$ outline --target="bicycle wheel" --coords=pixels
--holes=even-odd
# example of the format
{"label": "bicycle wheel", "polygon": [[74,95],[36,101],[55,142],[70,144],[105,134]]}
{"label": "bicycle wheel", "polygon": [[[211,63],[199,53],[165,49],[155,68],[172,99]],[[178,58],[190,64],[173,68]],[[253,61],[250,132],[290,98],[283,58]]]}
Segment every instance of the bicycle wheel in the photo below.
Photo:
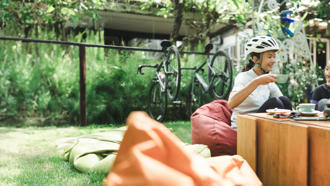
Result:
{"label": "bicycle wheel", "polygon": [[203,94],[202,85],[198,82],[196,78],[195,77],[191,84],[189,90],[189,110],[191,116],[197,109],[203,105]]}
{"label": "bicycle wheel", "polygon": [[163,91],[158,81],[153,81],[148,97],[148,109],[150,117],[157,121],[162,122],[164,121],[166,115],[167,107],[167,96],[164,89]]}
{"label": "bicycle wheel", "polygon": [[178,49],[174,46],[172,46],[168,48],[166,63],[165,61],[164,67],[166,78],[165,77],[166,85],[166,89],[170,100],[176,100],[177,97],[180,89],[181,73],[180,62],[180,58]]}
{"label": "bicycle wheel", "polygon": [[211,92],[214,98],[217,99],[226,99],[230,92],[232,88],[233,75],[232,68],[232,64],[230,59],[227,53],[221,50],[218,50],[214,55],[211,61],[211,67],[215,72],[215,74],[212,74],[212,78],[214,78],[212,87],[211,88]]}

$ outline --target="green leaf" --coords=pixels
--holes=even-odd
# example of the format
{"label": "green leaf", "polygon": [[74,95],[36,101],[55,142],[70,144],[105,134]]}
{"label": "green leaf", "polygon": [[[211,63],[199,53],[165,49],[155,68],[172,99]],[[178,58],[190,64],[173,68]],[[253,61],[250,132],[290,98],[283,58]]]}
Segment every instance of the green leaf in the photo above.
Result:
{"label": "green leaf", "polygon": [[51,5],[47,5],[47,11],[45,12],[49,13],[53,12],[55,8]]}
{"label": "green leaf", "polygon": [[144,4],[140,5],[141,10],[144,10],[148,8],[149,6],[149,4],[147,3],[142,3]]}
{"label": "green leaf", "polygon": [[238,6],[237,0],[232,0],[234,3],[237,9],[239,9],[239,4]]}
{"label": "green leaf", "polygon": [[302,21],[306,18],[309,13],[310,12],[305,12],[305,14],[301,17],[301,21]]}
{"label": "green leaf", "polygon": [[61,13],[66,14],[75,15],[75,13],[72,9],[66,8],[62,8],[61,11]]}

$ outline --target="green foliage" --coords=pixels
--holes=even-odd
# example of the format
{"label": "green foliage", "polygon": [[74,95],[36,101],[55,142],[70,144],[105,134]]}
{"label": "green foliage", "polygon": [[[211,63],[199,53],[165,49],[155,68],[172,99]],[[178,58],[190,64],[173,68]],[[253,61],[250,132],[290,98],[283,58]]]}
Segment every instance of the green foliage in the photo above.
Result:
{"label": "green foliage", "polygon": [[321,0],[319,1],[321,6],[318,6],[314,8],[317,9],[318,14],[319,12],[320,18],[328,20],[330,19],[330,10],[329,12],[330,6],[330,1],[328,0]]}
{"label": "green foliage", "polygon": [[[147,74],[143,76],[137,74],[138,63],[148,63],[152,65],[153,61],[147,61],[143,59],[144,57],[142,52],[134,52],[122,51],[119,53],[115,50],[112,51],[109,51],[108,57],[103,60],[96,60],[90,62],[89,70],[90,70],[86,77],[88,86],[87,91],[87,100],[91,100],[88,104],[87,114],[88,112],[88,121],[93,121],[98,123],[117,122],[124,122],[129,113],[134,110],[146,110],[147,97],[152,78],[152,74]],[[95,58],[102,56],[102,53],[94,52]]]}
{"label": "green foliage", "polygon": [[[184,24],[190,24],[197,28],[198,26],[198,32],[208,34],[210,30],[214,25],[222,23],[228,23],[230,19],[236,19],[242,22],[246,23],[247,18],[245,18],[245,12],[247,8],[238,5],[243,4],[244,0],[231,0],[227,1],[211,0],[202,1],[190,0],[186,0],[182,1],[177,1],[184,4],[183,10],[184,14],[194,13],[194,21],[188,21]],[[170,17],[174,17],[176,8],[175,1],[160,1],[151,0],[145,1],[140,5],[141,10],[145,10],[155,6],[160,9],[154,15],[160,16],[164,16],[165,18]]]}
{"label": "green foliage", "polygon": [[[44,125],[58,125],[67,124],[76,125],[80,124],[79,51],[79,46],[63,46],[54,44],[7,41],[2,40],[0,50],[0,97],[0,114],[4,117],[26,118],[35,117],[45,118]],[[137,74],[138,64],[146,64],[153,65],[162,61],[158,60],[149,60],[145,58],[146,52],[86,47],[86,83],[87,123],[101,124],[107,123],[123,124],[130,112],[137,110],[147,111],[148,94],[155,72],[155,68],[143,68],[144,75]],[[169,101],[167,121],[180,120],[189,120],[188,107],[187,109],[189,87],[192,81],[193,75],[193,70],[182,70],[182,78],[179,98],[183,104],[177,106]],[[205,55],[180,54],[181,67],[191,67],[200,65],[207,59]],[[103,44],[104,40],[102,32],[95,33],[86,31],[87,37],[83,42],[94,44]],[[40,32],[40,39],[47,39],[54,40],[55,34],[51,32],[47,34]],[[68,41],[80,42],[82,38],[82,33],[76,36],[70,35]],[[205,104],[214,100],[207,92],[203,99]],[[200,52],[204,51],[204,44],[200,43],[193,51]],[[204,72],[207,73],[207,65],[204,65]]]}
{"label": "green foliage", "polygon": [[[64,120],[68,123],[73,124],[79,124],[80,116],[79,61],[79,48],[74,46],[64,46],[51,44],[31,43],[26,43],[2,40],[0,50],[0,73],[1,87],[0,94],[1,98],[0,103],[0,113],[5,117],[45,117],[49,123],[58,124],[58,120]],[[86,47],[86,81],[87,117],[88,123],[123,123],[130,112],[134,110],[146,110],[148,92],[154,72],[150,69],[145,69],[146,75],[142,76],[137,74],[137,70],[138,64],[153,64],[157,61],[151,60],[146,60],[143,52],[119,51],[100,48],[96,48]],[[90,32],[85,42],[99,44],[103,44],[103,33],[96,33]],[[82,33],[74,37],[70,35],[71,41],[81,41]],[[47,34],[41,34],[48,39],[52,39],[53,33]]]}
{"label": "green foliage", "polygon": [[307,88],[314,89],[315,85],[319,83],[319,81],[318,77],[320,77],[325,76],[321,74],[323,70],[316,68],[316,72],[314,74],[313,70],[300,64],[295,64],[293,65],[288,62],[283,64],[284,65],[282,71],[283,74],[287,74],[289,75],[289,79],[286,83],[282,84],[278,83],[279,87],[284,95],[288,96],[290,99],[294,104],[305,103],[310,102],[310,98],[308,96],[308,91],[311,91]]}
{"label": "green foliage", "polygon": [[0,3],[0,22],[2,26],[5,25],[8,27],[11,27],[15,29],[23,29],[27,26],[33,24],[50,24],[63,23],[67,21],[76,21],[81,20],[81,14],[87,15],[92,18],[96,19],[100,18],[96,11],[97,10],[104,10],[102,4],[107,2],[104,0],[96,0],[74,1],[61,1],[47,0],[43,1],[39,0],[31,1],[32,0],[22,1],[2,0],[2,3]]}

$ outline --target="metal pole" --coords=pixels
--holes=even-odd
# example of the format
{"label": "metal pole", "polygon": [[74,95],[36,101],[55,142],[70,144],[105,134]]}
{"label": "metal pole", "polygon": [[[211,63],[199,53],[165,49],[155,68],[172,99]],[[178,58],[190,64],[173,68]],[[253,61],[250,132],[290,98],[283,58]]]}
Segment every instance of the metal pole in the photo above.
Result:
{"label": "metal pole", "polygon": [[85,46],[79,46],[79,50],[80,68],[80,102],[81,126],[86,126],[87,122],[86,111],[86,71],[85,54]]}
{"label": "metal pole", "polygon": [[[68,42],[59,41],[49,40],[32,39],[24,38],[5,37],[0,37],[0,40],[6,40],[17,41],[28,42],[47,43],[60,44],[64,45],[81,46],[89,47],[106,48],[124,50],[129,50],[142,51],[159,52],[163,52],[162,50],[150,49],[141,48],[135,47],[117,46],[108,45],[90,44],[86,43]],[[179,51],[179,53],[186,54],[195,54],[206,55],[206,53],[202,52],[195,52],[183,51]],[[210,55],[214,55],[214,53],[209,53]]]}

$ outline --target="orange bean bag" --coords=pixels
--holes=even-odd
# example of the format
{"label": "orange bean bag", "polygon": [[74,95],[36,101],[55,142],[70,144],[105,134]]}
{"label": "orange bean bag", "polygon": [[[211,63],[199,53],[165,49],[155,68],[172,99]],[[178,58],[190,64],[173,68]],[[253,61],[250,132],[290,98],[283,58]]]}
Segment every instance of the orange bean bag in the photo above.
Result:
{"label": "orange bean bag", "polygon": [[228,102],[225,100],[216,100],[212,102],[207,104],[206,104],[199,108],[192,114],[191,119],[191,140],[192,144],[203,144],[208,146],[211,152],[211,156],[229,155],[233,155],[237,154],[237,131],[230,127],[232,111],[228,107]]}
{"label": "orange bean bag", "polygon": [[247,162],[240,155],[230,156],[223,156],[211,158],[205,158],[181,147],[183,142],[178,138],[163,125],[153,120],[144,112],[132,112],[127,119],[126,125],[128,126],[111,171],[103,184],[107,186],[217,186],[221,185],[232,186],[236,185],[245,186],[263,185],[262,184]]}

